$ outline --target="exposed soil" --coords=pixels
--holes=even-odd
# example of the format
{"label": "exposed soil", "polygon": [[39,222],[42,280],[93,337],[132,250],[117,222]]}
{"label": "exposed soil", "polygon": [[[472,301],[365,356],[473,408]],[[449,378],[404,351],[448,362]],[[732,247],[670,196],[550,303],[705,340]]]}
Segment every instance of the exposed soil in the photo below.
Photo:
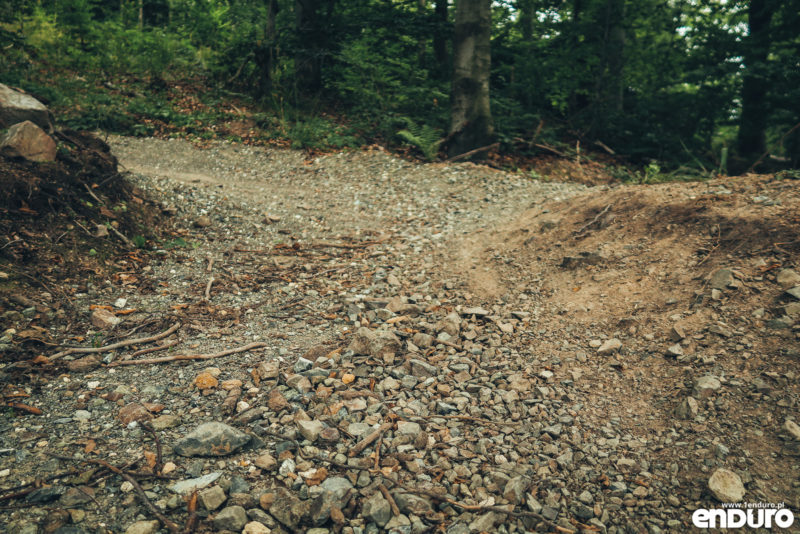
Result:
{"label": "exposed soil", "polygon": [[[2,429],[0,512],[9,532],[122,532],[129,528],[174,530],[168,522],[206,532],[480,532],[687,532],[693,509],[718,506],[708,479],[717,468],[732,469],[745,485],[744,502],[773,502],[799,509],[798,437],[784,421],[797,421],[800,310],[790,294],[800,250],[800,194],[795,181],[760,175],[692,184],[597,186],[541,181],[472,164],[413,164],[375,149],[311,157],[299,152],[221,143],[202,151],[183,141],[112,138],[110,144],[128,174],[126,195],[151,208],[153,228],[142,250],[100,253],[90,278],[85,266],[67,275],[10,271],[4,305],[7,334],[3,374],[5,400],[28,408],[11,408]],[[213,454],[185,454],[182,439],[207,422],[225,423],[247,435],[245,446],[216,442]],[[108,461],[136,474],[151,508],[127,480],[98,469],[81,478],[68,471],[83,459]],[[102,351],[61,354],[67,346],[88,348],[160,333],[175,323],[179,330],[157,341]],[[174,481],[211,476],[196,507],[171,488]],[[97,306],[106,306],[124,321],[112,329],[90,323]],[[142,358],[207,355],[251,347],[213,359],[132,364]],[[19,333],[37,329],[45,343],[24,342]],[[101,222],[94,210],[69,217]],[[100,190],[109,207],[124,201]],[[165,223],[156,219],[156,206],[170,217]],[[587,174],[587,163],[566,173]],[[134,226],[119,226],[124,236],[136,231]],[[374,429],[382,437],[362,443]],[[54,306],[62,292],[69,303]],[[14,270],[25,264],[8,257]]]}

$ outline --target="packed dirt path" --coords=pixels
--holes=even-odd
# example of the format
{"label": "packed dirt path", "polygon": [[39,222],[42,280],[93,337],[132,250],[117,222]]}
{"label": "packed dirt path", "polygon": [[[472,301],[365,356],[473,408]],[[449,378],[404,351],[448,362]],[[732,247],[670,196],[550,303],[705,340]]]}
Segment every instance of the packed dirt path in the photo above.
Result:
{"label": "packed dirt path", "polygon": [[[153,343],[58,356],[68,372],[36,383],[32,402],[44,417],[5,424],[3,475],[20,486],[45,478],[20,508],[0,511],[10,532],[214,532],[406,533],[441,532],[686,532],[692,530],[692,511],[727,501],[779,503],[798,510],[798,328],[800,286],[796,182],[763,177],[646,187],[596,187],[539,181],[473,164],[416,164],[375,149],[309,157],[299,152],[218,143],[201,150],[182,140],[110,138],[112,148],[132,181],[172,217],[171,235],[156,246],[147,265],[123,264],[113,278],[87,280],[76,297],[77,322],[96,348],[178,327]],[[82,458],[122,465],[127,478],[102,471],[64,472]],[[123,321],[112,328],[93,321],[100,305]]]}

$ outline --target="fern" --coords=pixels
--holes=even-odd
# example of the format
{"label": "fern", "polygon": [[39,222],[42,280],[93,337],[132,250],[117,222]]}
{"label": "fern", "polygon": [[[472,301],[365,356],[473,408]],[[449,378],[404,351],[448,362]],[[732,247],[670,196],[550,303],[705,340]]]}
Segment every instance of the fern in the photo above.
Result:
{"label": "fern", "polygon": [[440,146],[443,141],[440,130],[425,124],[421,125],[417,125],[414,121],[406,118],[404,121],[407,127],[397,132],[397,136],[409,144],[419,149],[427,161],[433,161],[436,159]]}

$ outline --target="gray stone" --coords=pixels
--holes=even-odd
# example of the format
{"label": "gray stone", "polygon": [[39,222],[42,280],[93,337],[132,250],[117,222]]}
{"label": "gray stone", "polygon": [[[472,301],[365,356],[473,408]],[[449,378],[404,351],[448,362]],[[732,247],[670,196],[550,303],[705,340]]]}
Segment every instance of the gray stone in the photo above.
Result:
{"label": "gray stone", "polygon": [[215,422],[202,424],[175,444],[174,452],[182,456],[226,456],[231,454],[251,442],[251,436],[223,423]]}
{"label": "gray stone", "polygon": [[796,286],[786,290],[786,293],[795,298],[799,300],[800,300],[800,285]]}
{"label": "gray stone", "polygon": [[717,377],[710,375],[704,375],[695,381],[693,392],[693,396],[703,399],[708,398],[721,388],[721,384]]}
{"label": "gray stone", "polygon": [[477,318],[481,318],[486,316],[490,314],[489,311],[481,307],[469,307],[465,308],[461,311],[461,315],[469,317],[474,316]]}
{"label": "gray stone", "polygon": [[12,89],[6,85],[0,83],[0,129],[5,129],[22,122],[31,121],[39,127],[46,131],[51,132],[53,129],[52,115],[46,106],[33,97],[24,93]]}
{"label": "gray stone", "polygon": [[495,525],[499,519],[496,513],[490,511],[473,520],[469,525],[469,532],[493,532]]}
{"label": "gray stone", "polygon": [[415,439],[419,435],[422,430],[419,424],[417,423],[406,421],[398,421],[396,434],[403,436],[409,436]]}
{"label": "gray stone", "polygon": [[221,476],[221,472],[214,472],[198,477],[177,482],[168,488],[175,493],[182,495],[186,495],[197,489],[201,489],[206,487],[215,482]]}
{"label": "gray stone", "polygon": [[438,372],[438,368],[424,361],[417,359],[412,359],[409,361],[411,369],[411,374],[416,377],[426,378],[435,376]]}
{"label": "gray stone", "polygon": [[712,289],[722,290],[727,288],[733,283],[734,279],[732,270],[727,268],[721,268],[716,271],[712,274],[709,282]]}
{"label": "gray stone", "polygon": [[380,492],[376,492],[362,503],[362,512],[365,518],[372,521],[381,527],[385,526],[392,516],[391,508],[389,504]]}
{"label": "gray stone", "polygon": [[398,490],[392,494],[392,495],[400,511],[407,514],[412,514],[418,516],[425,516],[429,513],[433,512],[433,506],[430,501],[423,497],[412,494],[402,492],[402,490]]}
{"label": "gray stone", "polygon": [[300,357],[294,365],[294,369],[295,373],[300,373],[309,370],[313,367],[313,362],[302,357]]}
{"label": "gray stone", "polygon": [[594,503],[594,499],[592,495],[588,490],[584,490],[578,497],[579,501],[586,505],[590,505]]}
{"label": "gray stone", "polygon": [[729,470],[722,468],[718,468],[711,476],[708,482],[709,489],[716,499],[725,503],[741,501],[746,492],[741,478],[735,473]]}
{"label": "gray stone", "polygon": [[219,530],[227,530],[236,532],[240,532],[248,522],[247,514],[244,508],[240,506],[231,506],[225,508],[214,516],[213,523],[214,527]]}

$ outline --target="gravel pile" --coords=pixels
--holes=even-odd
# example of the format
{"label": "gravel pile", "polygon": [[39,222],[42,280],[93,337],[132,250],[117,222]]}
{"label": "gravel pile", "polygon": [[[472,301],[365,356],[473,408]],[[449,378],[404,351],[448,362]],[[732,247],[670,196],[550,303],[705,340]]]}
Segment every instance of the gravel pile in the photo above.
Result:
{"label": "gravel pile", "polygon": [[[458,252],[458,236],[505,222],[527,208],[586,192],[584,186],[539,182],[473,165],[414,165],[377,151],[336,154],[305,161],[302,154],[220,144],[201,152],[183,142],[116,138],[111,142],[122,163],[136,173],[130,178],[175,216],[175,237],[157,245],[147,270],[130,269],[109,280],[87,280],[75,298],[83,338],[99,345],[180,327],[152,344],[130,345],[88,356],[76,352],[59,357],[57,370],[16,386],[42,414],[3,420],[0,479],[14,507],[0,511],[8,532],[124,532],[138,534],[184,530],[184,524],[201,532],[281,533],[566,532],[683,532],[690,529],[691,511],[721,498],[769,498],[769,482],[749,474],[754,467],[738,444],[733,453],[718,418],[753,390],[683,353],[686,333],[676,332],[668,357],[692,370],[663,406],[653,406],[646,433],[626,408],[624,386],[653,378],[626,371],[664,342],[597,325],[593,330],[576,330],[558,310],[539,306],[542,296],[523,292],[488,302],[469,293],[464,277],[441,262]],[[779,422],[784,456],[797,453],[800,431],[791,418]],[[106,305],[121,322],[114,327],[99,320],[91,305]],[[178,355],[213,358],[128,365],[142,359]],[[743,338],[714,334],[744,352]],[[794,391],[776,398],[797,406]],[[122,468],[124,477],[113,474],[101,461]],[[784,373],[772,378],[796,383]],[[155,354],[135,353],[149,346]]]}

